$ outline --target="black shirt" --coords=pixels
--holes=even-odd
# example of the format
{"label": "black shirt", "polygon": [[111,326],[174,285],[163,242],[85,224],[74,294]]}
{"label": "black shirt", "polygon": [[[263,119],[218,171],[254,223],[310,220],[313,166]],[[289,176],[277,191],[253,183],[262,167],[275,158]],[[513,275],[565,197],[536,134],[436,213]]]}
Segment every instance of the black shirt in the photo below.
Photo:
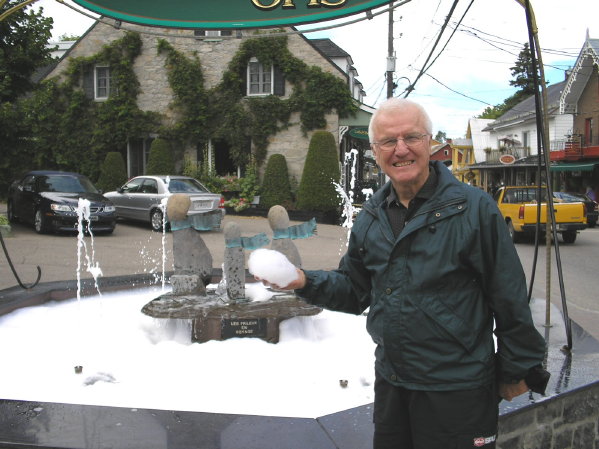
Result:
{"label": "black shirt", "polygon": [[390,194],[387,196],[386,201],[387,214],[395,237],[399,235],[407,222],[411,219],[416,212],[434,193],[437,187],[437,175],[433,167],[429,167],[429,175],[425,183],[415,196],[409,203],[407,208],[400,202],[394,188],[391,188]]}

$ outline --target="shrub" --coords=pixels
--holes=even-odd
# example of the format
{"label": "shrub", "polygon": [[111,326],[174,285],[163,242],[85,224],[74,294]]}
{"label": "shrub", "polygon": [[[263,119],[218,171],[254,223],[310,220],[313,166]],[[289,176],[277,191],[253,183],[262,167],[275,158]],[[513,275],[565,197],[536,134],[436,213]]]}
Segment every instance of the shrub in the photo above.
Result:
{"label": "shrub", "polygon": [[278,154],[273,154],[268,159],[264,175],[261,189],[260,204],[261,207],[268,209],[275,205],[280,205],[288,209],[292,204],[292,196],[287,164],[285,156]]}
{"label": "shrub", "polygon": [[328,131],[316,131],[311,138],[307,155],[298,191],[297,208],[301,210],[308,210],[330,212],[338,210],[339,206],[339,198],[333,183],[340,181],[340,170],[334,136]]}
{"label": "shrub", "polygon": [[145,174],[150,175],[167,175],[175,173],[175,165],[169,143],[165,139],[157,138],[152,142],[150,150]]}
{"label": "shrub", "polygon": [[101,167],[100,176],[96,184],[98,188],[105,192],[116,190],[127,181],[127,174],[124,160],[120,152],[108,152],[104,161]]}

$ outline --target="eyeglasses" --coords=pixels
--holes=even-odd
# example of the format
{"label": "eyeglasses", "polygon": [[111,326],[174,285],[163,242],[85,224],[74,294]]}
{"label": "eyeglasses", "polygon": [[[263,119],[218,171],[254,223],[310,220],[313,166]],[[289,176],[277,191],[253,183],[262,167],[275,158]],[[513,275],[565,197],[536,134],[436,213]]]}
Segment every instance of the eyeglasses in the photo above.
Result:
{"label": "eyeglasses", "polygon": [[424,138],[430,134],[418,134],[416,135],[410,135],[403,138],[388,139],[380,142],[372,142],[371,145],[377,145],[382,152],[391,151],[395,149],[399,141],[403,141],[406,146],[411,147],[415,147],[422,143]]}

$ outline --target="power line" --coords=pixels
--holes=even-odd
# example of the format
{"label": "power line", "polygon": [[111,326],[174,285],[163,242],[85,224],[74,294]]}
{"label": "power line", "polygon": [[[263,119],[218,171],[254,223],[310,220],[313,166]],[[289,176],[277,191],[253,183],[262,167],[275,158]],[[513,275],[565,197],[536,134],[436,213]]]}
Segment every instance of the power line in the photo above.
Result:
{"label": "power line", "polygon": [[410,92],[414,90],[415,85],[424,73],[426,69],[425,68],[441,38],[457,5],[459,0],[454,0],[449,12],[435,42],[420,72],[415,79],[414,83],[406,89],[404,97],[405,98],[409,97]]}

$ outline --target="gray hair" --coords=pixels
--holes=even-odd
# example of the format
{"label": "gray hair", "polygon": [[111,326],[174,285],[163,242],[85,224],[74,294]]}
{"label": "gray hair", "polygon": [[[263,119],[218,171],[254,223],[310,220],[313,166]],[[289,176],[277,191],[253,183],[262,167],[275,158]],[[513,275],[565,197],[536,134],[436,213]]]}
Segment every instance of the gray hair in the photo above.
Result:
{"label": "gray hair", "polygon": [[370,142],[374,141],[373,125],[379,114],[379,113],[388,111],[405,109],[413,107],[418,110],[424,121],[424,126],[427,133],[432,135],[432,122],[428,114],[422,105],[413,101],[403,98],[392,97],[382,102],[375,112],[373,114],[369,123],[368,132]]}

